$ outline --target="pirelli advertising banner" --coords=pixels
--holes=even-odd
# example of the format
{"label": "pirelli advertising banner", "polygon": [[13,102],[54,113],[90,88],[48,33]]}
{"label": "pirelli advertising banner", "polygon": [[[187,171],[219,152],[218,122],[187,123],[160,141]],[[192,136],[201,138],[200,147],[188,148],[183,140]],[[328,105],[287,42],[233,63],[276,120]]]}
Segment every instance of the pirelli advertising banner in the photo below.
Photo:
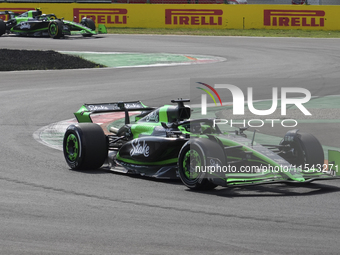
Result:
{"label": "pirelli advertising banner", "polygon": [[[23,12],[31,9],[40,8],[44,14],[53,13],[59,18],[63,17],[68,20],[80,21],[81,18],[86,17],[92,18],[98,24],[104,24],[108,27],[158,28],[192,28],[196,29],[201,28],[246,29],[294,29],[317,30],[340,30],[340,6],[294,5],[234,5],[216,4],[212,5],[206,4],[184,4],[180,5],[172,4],[94,4],[61,3],[59,4],[37,3],[24,4],[14,3],[2,3],[0,6],[0,11],[9,10],[16,12]],[[0,18],[5,19],[5,15],[0,15]]]}

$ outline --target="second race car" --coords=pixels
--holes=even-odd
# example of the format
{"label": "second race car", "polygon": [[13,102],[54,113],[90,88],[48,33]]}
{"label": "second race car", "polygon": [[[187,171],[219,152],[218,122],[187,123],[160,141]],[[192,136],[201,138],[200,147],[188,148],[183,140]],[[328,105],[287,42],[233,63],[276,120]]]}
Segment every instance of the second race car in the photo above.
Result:
{"label": "second race car", "polygon": [[[92,19],[84,17],[80,23],[72,21],[68,21],[63,19],[59,19],[53,14],[42,14],[39,8],[35,10],[31,10],[20,14],[9,11],[0,12],[0,14],[8,15],[8,20],[6,21],[0,19],[0,36],[6,33],[10,33],[25,36],[49,36],[55,39],[63,38],[66,35],[72,35],[79,34],[85,37],[90,37],[97,34],[95,22]],[[99,25],[98,29],[98,33],[106,33],[106,29],[104,25]]]}

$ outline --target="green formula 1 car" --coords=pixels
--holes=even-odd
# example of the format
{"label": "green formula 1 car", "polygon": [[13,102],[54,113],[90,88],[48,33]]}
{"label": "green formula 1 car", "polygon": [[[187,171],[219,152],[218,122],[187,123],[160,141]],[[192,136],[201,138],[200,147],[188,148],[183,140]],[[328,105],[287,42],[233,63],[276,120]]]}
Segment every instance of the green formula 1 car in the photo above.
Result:
{"label": "green formula 1 car", "polygon": [[[8,20],[6,21],[0,19],[0,36],[6,33],[10,33],[19,35],[30,36],[49,36],[55,39],[63,37],[66,35],[72,35],[79,34],[85,37],[89,37],[97,34],[95,24],[93,20],[88,18],[83,18],[80,23],[69,21],[63,19],[59,19],[53,14],[42,14],[41,9],[36,9],[25,12],[21,14],[15,13],[10,11],[0,12],[0,14],[8,15]],[[100,25],[98,28],[98,33],[106,33],[106,29],[104,25]]]}
{"label": "green formula 1 car", "polygon": [[[189,106],[183,105],[190,100],[171,100],[176,105],[167,105],[157,108],[150,108],[138,101],[134,102],[122,102],[98,104],[84,104],[75,115],[79,123],[70,125],[64,134],[63,150],[66,161],[70,168],[75,170],[103,168],[123,173],[135,173],[145,176],[160,178],[180,178],[185,185],[192,189],[212,189],[218,185],[227,187],[284,182],[302,183],[328,179],[335,179],[340,177],[338,170],[340,155],[339,151],[330,151],[329,156],[329,164],[325,164],[323,148],[320,143],[313,135],[292,130],[285,134],[280,144],[274,145],[258,144],[255,140],[255,131],[252,138],[248,139],[244,133],[245,127],[229,133],[222,133],[218,125],[219,119],[190,119],[191,111]],[[125,124],[118,128],[111,125],[106,133],[99,125],[92,123],[92,116],[96,114],[104,114],[111,112],[125,112]],[[142,112],[135,117],[135,123],[131,124],[129,114],[132,110]]]}

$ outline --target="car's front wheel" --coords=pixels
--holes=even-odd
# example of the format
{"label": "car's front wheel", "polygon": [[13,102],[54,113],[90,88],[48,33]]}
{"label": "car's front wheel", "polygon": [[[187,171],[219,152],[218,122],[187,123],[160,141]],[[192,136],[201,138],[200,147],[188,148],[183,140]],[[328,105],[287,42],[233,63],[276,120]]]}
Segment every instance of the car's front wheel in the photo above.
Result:
{"label": "car's front wheel", "polygon": [[186,143],[182,148],[179,155],[178,162],[178,169],[180,178],[182,181],[188,188],[196,190],[207,190],[214,189],[217,185],[213,184],[206,178],[206,174],[204,171],[204,166],[206,166],[206,158],[203,149],[198,145],[194,143]]}
{"label": "car's front wheel", "polygon": [[280,145],[289,146],[285,149],[284,153],[280,154],[283,157],[290,163],[295,166],[299,166],[303,169],[307,170],[311,168],[316,168],[314,167],[322,168],[324,163],[324,152],[321,144],[317,138],[311,134],[307,133],[299,132],[289,141],[285,141],[285,138],[281,141]]}
{"label": "car's front wheel", "polygon": [[[96,30],[95,22],[91,19],[90,18],[85,18],[87,19],[83,19],[81,22],[81,24],[82,24],[87,27],[91,29],[92,30]],[[91,34],[83,34],[83,37],[90,37],[93,35]]]}

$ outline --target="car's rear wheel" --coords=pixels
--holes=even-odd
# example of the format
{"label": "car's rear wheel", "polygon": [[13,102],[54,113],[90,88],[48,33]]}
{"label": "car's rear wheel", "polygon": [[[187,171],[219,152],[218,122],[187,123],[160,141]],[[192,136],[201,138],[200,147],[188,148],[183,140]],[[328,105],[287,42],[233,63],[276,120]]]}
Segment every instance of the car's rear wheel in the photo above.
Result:
{"label": "car's rear wheel", "polygon": [[0,20],[0,36],[1,36],[6,33],[6,26],[5,22],[1,19]]}
{"label": "car's rear wheel", "polygon": [[204,166],[206,166],[206,158],[202,149],[196,144],[186,143],[181,150],[179,155],[178,164],[178,169],[180,178],[182,181],[188,188],[198,190],[207,190],[214,189],[217,185],[212,183],[205,177],[206,173],[204,171]]}
{"label": "car's rear wheel", "polygon": [[54,20],[50,22],[48,26],[48,32],[50,37],[54,39],[58,39],[62,37],[63,35],[63,31],[62,33],[63,27],[63,22],[59,20]]}
{"label": "car's rear wheel", "polygon": [[324,163],[324,152],[321,144],[317,138],[309,133],[304,133],[300,132],[295,136],[293,141],[281,141],[280,145],[289,145],[289,153],[286,153],[287,157],[283,156],[287,161],[293,165],[299,166],[303,169],[307,170],[315,167],[322,168]]}
{"label": "car's rear wheel", "polygon": [[108,155],[108,145],[106,137],[102,129],[99,125],[91,123],[81,123],[74,125],[70,125],[67,129],[64,136],[63,145],[63,150],[65,159],[70,168],[76,170],[97,169],[101,167],[104,163]]}

